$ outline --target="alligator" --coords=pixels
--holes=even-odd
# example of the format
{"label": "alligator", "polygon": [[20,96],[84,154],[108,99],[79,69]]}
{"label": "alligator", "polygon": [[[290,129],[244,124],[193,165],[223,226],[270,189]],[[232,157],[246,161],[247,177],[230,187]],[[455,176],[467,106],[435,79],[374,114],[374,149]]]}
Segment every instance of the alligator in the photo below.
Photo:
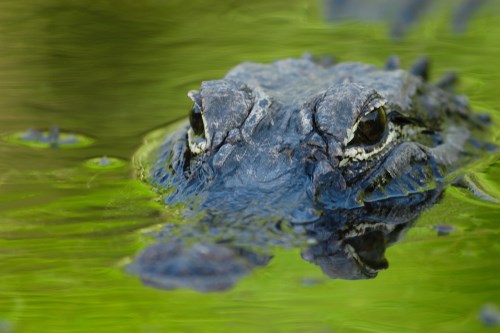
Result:
{"label": "alligator", "polygon": [[280,60],[269,64],[243,63],[234,68],[222,79],[202,82],[200,89],[187,93],[193,104],[187,123],[168,135],[159,148],[148,151],[148,158],[155,163],[149,170],[143,167],[146,177],[163,195],[167,204],[182,204],[186,209],[186,217],[198,220],[161,235],[159,243],[145,250],[129,268],[147,284],[168,289],[184,287],[205,291],[227,289],[254,267],[265,265],[271,256],[268,251],[271,246],[304,246],[303,259],[317,263],[329,277],[351,278],[374,277],[377,271],[386,267],[382,246],[371,246],[369,250],[355,250],[370,244],[390,244],[413,223],[419,214],[439,200],[446,185],[453,180],[463,166],[490,148],[478,133],[490,123],[488,116],[471,111],[466,97],[453,93],[457,75],[449,72],[436,82],[429,83],[429,59],[419,58],[407,71],[399,68],[399,58],[391,55],[382,68],[357,62],[334,63],[330,58],[317,58],[307,54],[301,58]]}

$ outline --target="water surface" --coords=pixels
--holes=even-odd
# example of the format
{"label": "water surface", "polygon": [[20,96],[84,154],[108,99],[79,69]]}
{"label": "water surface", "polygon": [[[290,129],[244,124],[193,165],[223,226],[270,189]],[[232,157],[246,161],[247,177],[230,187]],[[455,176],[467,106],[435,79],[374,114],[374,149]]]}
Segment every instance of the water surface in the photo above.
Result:
{"label": "water surface", "polygon": [[[479,200],[461,190],[450,187],[441,203],[422,215],[415,227],[409,230],[403,241],[386,251],[391,266],[375,279],[359,281],[328,280],[317,267],[301,260],[299,250],[276,249],[272,261],[226,293],[200,294],[186,289],[169,292],[143,287],[138,279],[125,274],[122,267],[153,239],[147,232],[157,230],[165,223],[182,222],[176,208],[165,208],[148,186],[134,179],[129,160],[147,132],[185,116],[191,105],[185,94],[204,80],[218,78],[241,61],[267,62],[286,57],[296,57],[307,51],[317,54],[334,54],[338,59],[382,64],[388,55],[398,54],[406,66],[419,55],[428,54],[433,62],[433,77],[455,68],[461,75],[459,91],[468,95],[474,109],[488,111],[495,121],[490,138],[498,144],[500,123],[500,50],[497,5],[490,2],[470,23],[468,32],[461,36],[451,35],[446,13],[435,13],[415,27],[403,41],[395,42],[388,38],[386,23],[360,23],[324,24],[316,1],[185,1],[52,1],[21,0],[0,3],[0,136],[34,128],[47,129],[56,124],[65,130],[87,135],[95,140],[92,146],[70,149],[38,149],[0,140],[0,332],[415,332],[490,332],[477,318],[484,304],[500,304],[500,279],[499,206]],[[495,155],[469,167],[492,195],[500,198],[500,165]],[[116,168],[103,169],[88,167],[87,160],[106,155],[128,162]],[[447,222],[458,229],[450,235],[439,238],[431,226]]]}

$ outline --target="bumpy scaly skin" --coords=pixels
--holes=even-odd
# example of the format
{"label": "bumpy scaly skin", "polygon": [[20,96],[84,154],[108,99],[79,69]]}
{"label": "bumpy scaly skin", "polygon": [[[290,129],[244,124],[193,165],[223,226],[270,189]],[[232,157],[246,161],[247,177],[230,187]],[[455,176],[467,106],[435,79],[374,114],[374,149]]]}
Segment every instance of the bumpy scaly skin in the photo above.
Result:
{"label": "bumpy scaly skin", "polygon": [[[366,203],[404,196],[433,188],[444,175],[458,166],[473,123],[466,98],[453,94],[450,90],[454,76],[449,76],[433,86],[425,82],[428,72],[428,61],[422,58],[408,71],[397,69],[397,58],[390,58],[384,68],[358,63],[342,63],[325,66],[307,56],[300,59],[286,59],[269,64],[243,63],[231,70],[223,79],[203,82],[199,91],[193,91],[188,94],[202,115],[204,133],[197,136],[187,127],[170,136],[160,153],[161,158],[153,169],[153,181],[160,187],[176,187],[167,200],[171,202],[196,202],[196,207],[211,210],[218,214],[248,214],[256,218],[278,216],[295,222],[314,221],[326,209],[361,207]],[[360,121],[375,110],[384,113],[386,118],[380,139],[372,144],[354,142]]]}
{"label": "bumpy scaly skin", "polygon": [[151,174],[153,182],[160,188],[165,188],[166,202],[182,202],[201,219],[197,222],[171,226],[161,237],[161,241],[145,250],[129,267],[129,271],[140,276],[145,284],[165,289],[188,288],[203,291],[226,290],[253,269],[268,264],[272,246],[301,246],[303,259],[316,264],[330,277],[348,279],[371,278],[388,265],[384,255],[386,246],[395,242],[422,212],[441,198],[444,177],[464,163],[473,150],[469,142],[481,148],[470,134],[473,128],[481,125],[481,119],[470,112],[465,98],[450,92],[456,76],[447,74],[433,86],[425,82],[428,75],[428,60],[420,59],[408,72],[398,69],[399,59],[391,57],[383,69],[359,63],[322,64],[310,57],[288,59],[269,64],[244,63],[234,68],[221,80],[203,82],[200,90],[188,93],[194,104],[190,124],[170,135],[160,150]]}

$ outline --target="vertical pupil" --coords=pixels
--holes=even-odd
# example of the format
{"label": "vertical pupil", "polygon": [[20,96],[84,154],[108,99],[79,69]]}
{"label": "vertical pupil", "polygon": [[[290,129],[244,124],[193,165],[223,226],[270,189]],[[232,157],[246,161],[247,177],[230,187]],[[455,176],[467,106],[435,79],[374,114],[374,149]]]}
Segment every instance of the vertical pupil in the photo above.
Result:
{"label": "vertical pupil", "polygon": [[190,112],[189,119],[189,121],[194,133],[197,135],[203,135],[204,133],[204,126],[202,117],[201,108],[196,104],[194,104]]}

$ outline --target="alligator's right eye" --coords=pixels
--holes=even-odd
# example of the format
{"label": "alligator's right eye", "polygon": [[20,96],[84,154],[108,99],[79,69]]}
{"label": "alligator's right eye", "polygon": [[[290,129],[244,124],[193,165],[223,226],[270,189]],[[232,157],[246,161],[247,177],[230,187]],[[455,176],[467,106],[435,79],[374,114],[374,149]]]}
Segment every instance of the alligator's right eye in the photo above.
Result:
{"label": "alligator's right eye", "polygon": [[349,145],[362,146],[372,146],[377,144],[385,137],[387,124],[387,120],[385,110],[382,105],[360,119],[353,138],[349,143]]}
{"label": "alligator's right eye", "polygon": [[384,109],[385,100],[373,100],[367,108],[368,111],[360,118],[352,130],[347,132],[347,137],[344,143],[346,146],[344,153],[344,159],[340,161],[340,166],[346,165],[349,160],[363,161],[368,159],[373,155],[380,153],[386,146],[392,142],[393,138],[390,134],[392,130]]}
{"label": "alligator's right eye", "polygon": [[195,103],[192,108],[189,115],[189,120],[191,128],[192,128],[195,135],[203,135],[204,133],[204,126],[202,117],[202,113],[201,109],[199,105]]}

